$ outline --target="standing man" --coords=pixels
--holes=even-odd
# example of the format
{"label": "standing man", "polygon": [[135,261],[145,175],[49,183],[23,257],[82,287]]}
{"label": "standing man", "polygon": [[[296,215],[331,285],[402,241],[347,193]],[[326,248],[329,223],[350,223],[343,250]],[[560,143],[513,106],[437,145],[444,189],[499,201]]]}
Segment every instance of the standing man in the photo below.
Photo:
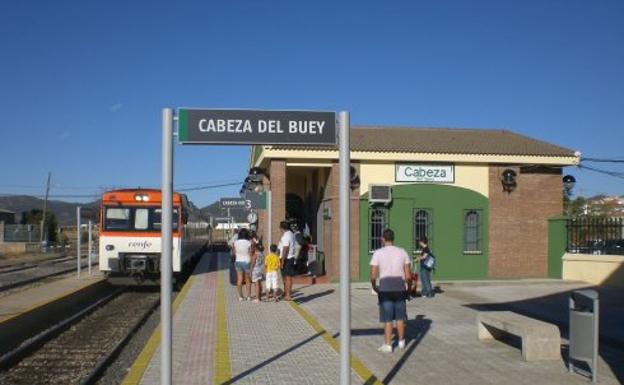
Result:
{"label": "standing man", "polygon": [[287,302],[292,300],[291,294],[292,290],[292,277],[296,275],[295,266],[295,237],[287,221],[282,221],[280,224],[280,229],[283,233],[278,245],[281,261],[281,267],[284,280],[284,286],[285,296],[284,298]]}
{"label": "standing man", "polygon": [[[371,262],[371,281],[373,289],[378,294],[379,314],[380,322],[384,323],[384,344],[377,350],[387,353],[392,352],[392,341],[393,321],[396,321],[396,326],[399,339],[398,344],[399,349],[405,349],[405,324],[407,320],[406,299],[411,289],[411,279],[410,258],[405,250],[394,245],[394,233],[391,229],[383,230],[383,247],[374,252]],[[376,285],[379,276],[379,286]]]}

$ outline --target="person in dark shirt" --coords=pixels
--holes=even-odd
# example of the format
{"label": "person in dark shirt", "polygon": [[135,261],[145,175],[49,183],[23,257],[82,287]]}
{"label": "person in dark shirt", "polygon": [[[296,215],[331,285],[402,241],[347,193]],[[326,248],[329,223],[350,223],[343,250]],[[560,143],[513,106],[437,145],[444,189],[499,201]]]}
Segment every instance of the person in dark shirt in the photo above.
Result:
{"label": "person in dark shirt", "polygon": [[421,296],[425,298],[432,298],[434,295],[431,282],[431,274],[432,268],[426,267],[425,261],[431,253],[431,251],[428,245],[428,238],[424,236],[419,240],[419,244],[421,248],[421,255],[417,258],[420,262],[420,277],[422,285]]}

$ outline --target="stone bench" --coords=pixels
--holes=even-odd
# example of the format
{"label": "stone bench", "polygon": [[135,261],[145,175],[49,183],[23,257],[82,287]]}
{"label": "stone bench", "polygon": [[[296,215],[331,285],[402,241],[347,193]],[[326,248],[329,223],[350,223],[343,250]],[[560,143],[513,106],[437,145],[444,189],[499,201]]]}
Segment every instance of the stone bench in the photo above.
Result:
{"label": "stone bench", "polygon": [[477,320],[478,332],[478,336],[479,340],[485,340],[498,339],[506,333],[515,335],[520,337],[522,342],[522,356],[525,361],[548,360],[552,360],[561,359],[560,350],[561,339],[559,329],[554,325],[518,314],[508,311],[489,311],[487,312],[479,312]]}

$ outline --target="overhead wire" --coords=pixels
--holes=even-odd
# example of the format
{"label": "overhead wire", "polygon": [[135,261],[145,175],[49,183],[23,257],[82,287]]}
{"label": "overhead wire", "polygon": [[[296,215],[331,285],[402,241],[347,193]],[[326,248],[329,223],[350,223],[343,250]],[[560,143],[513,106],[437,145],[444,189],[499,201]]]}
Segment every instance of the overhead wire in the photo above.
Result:
{"label": "overhead wire", "polygon": [[624,172],[619,172],[597,168],[592,166],[588,166],[581,164],[577,165],[580,169],[584,169],[598,173],[622,179],[624,179]]}
{"label": "overhead wire", "polygon": [[581,161],[591,162],[602,163],[624,163],[624,159],[620,158],[599,158],[583,157],[585,158],[581,158]]}

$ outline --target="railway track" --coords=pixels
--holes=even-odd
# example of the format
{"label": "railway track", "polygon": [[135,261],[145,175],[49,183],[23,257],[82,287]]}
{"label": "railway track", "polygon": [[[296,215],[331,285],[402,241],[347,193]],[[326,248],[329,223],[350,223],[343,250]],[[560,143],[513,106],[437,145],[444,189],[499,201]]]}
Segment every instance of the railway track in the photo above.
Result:
{"label": "railway track", "polygon": [[[0,292],[27,285],[53,277],[70,273],[76,271],[76,257],[60,257],[47,260],[35,264],[15,265],[8,267],[0,268]],[[84,270],[88,265],[84,261],[81,266]],[[93,261],[92,266],[97,266],[97,262]]]}
{"label": "railway track", "polygon": [[71,259],[72,257],[65,254],[60,254],[36,260],[32,260],[0,265],[0,274],[8,273],[35,268],[40,265],[60,263],[61,262]]}
{"label": "railway track", "polygon": [[0,358],[0,383],[20,385],[49,384],[94,384],[101,374],[114,360],[121,350],[159,304],[159,292],[131,291],[125,288],[118,290],[86,309],[49,329],[31,340],[26,342],[18,349]]}

